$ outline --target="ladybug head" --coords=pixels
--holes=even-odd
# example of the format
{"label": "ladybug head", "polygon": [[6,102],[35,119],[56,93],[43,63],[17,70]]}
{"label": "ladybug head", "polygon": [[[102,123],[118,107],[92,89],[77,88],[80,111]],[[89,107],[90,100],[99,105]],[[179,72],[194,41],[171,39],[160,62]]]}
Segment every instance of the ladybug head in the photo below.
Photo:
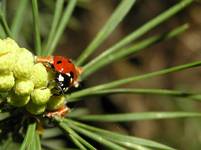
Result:
{"label": "ladybug head", "polygon": [[52,92],[56,95],[64,94],[68,92],[69,88],[71,88],[73,85],[73,75],[68,73],[67,74],[57,73],[56,74],[55,79],[56,83],[56,87],[54,88],[54,92]]}

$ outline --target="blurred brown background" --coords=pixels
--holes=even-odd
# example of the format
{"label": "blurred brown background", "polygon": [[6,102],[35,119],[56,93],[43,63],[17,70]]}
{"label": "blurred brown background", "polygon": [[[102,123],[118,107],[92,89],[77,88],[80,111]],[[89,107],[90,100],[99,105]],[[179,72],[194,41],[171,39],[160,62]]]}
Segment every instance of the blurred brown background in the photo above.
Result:
{"label": "blurred brown background", "polygon": [[[197,60],[201,59],[201,3],[195,2],[194,4],[145,35],[142,39],[156,34],[166,32],[175,27],[188,22],[190,25],[190,29],[178,37],[151,47],[144,50],[136,55],[132,55],[128,58],[123,59],[111,64],[92,75],[85,81],[83,87],[87,87],[110,81],[148,72]],[[170,119],[168,120],[144,121],[116,124],[96,124],[112,130],[122,132],[126,132],[132,135],[159,141],[182,150],[194,150],[201,149],[201,120],[197,119]],[[57,49],[56,54],[66,55],[74,59],[77,58],[82,51],[90,42],[109,17],[119,2],[119,0],[80,0],[79,4],[75,10],[73,17]],[[146,95],[116,95],[114,96],[104,96],[99,98],[95,97],[75,105],[74,107],[84,106],[88,107],[91,113],[115,113],[134,112],[157,111],[199,111],[201,107],[200,102],[194,102],[183,99],[177,99],[170,97],[165,97]],[[118,41],[123,37],[136,29],[177,2],[179,0],[138,0],[130,12],[124,20],[113,33],[96,52],[90,59],[92,59],[114,43]],[[151,79],[146,80],[127,85],[127,87],[148,88],[156,88],[179,89],[186,91],[201,91],[201,67],[188,70]],[[50,28],[54,6],[54,1],[50,0],[42,0],[40,3],[41,22],[43,41]],[[23,28],[23,34],[19,42],[28,47],[33,47],[32,39],[31,12],[27,11],[24,24],[28,27]],[[11,20],[14,15],[17,2],[12,0],[8,8],[11,12],[7,17]],[[28,42],[24,41],[28,38]]]}

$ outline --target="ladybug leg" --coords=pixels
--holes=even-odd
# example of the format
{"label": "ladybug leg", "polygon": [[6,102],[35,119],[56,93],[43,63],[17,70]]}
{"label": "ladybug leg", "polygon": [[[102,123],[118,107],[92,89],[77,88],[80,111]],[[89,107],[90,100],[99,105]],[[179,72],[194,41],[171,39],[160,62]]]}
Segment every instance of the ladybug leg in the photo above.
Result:
{"label": "ladybug leg", "polygon": [[46,65],[44,62],[43,64],[46,68],[47,71],[52,71],[52,66],[51,65],[46,63]]}
{"label": "ladybug leg", "polygon": [[35,62],[37,63],[41,63],[49,70],[51,70],[53,62],[53,60],[52,56],[35,56]]}
{"label": "ladybug leg", "polygon": [[45,114],[46,117],[51,118],[58,116],[61,117],[63,117],[71,110],[66,106],[65,105],[63,106],[57,110],[55,111],[49,112]]}
{"label": "ladybug leg", "polygon": [[83,68],[81,67],[76,67],[76,71],[78,75],[82,74],[83,70]]}
{"label": "ladybug leg", "polygon": [[48,63],[52,64],[53,63],[53,59],[52,56],[35,56],[35,62],[44,63]]}
{"label": "ladybug leg", "polygon": [[79,87],[79,82],[78,81],[74,81],[73,85],[75,88]]}
{"label": "ladybug leg", "polygon": [[[82,67],[76,67],[76,70],[78,77],[81,73],[82,75],[83,69]],[[73,84],[73,85],[76,89],[79,85],[79,83],[78,79],[76,79]]]}

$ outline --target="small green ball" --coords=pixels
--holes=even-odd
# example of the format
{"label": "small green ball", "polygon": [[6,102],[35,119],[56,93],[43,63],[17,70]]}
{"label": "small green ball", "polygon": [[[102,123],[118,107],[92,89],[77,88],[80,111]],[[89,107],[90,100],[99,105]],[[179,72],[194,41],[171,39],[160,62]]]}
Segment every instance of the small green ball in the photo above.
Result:
{"label": "small green ball", "polygon": [[28,103],[30,99],[30,95],[25,95],[21,96],[23,95],[18,95],[13,92],[9,93],[9,94],[7,98],[7,102],[11,105],[18,107],[20,107],[24,106]]}
{"label": "small green ball", "polygon": [[13,68],[15,64],[15,62],[17,58],[17,52],[18,52],[20,48],[19,47],[15,41],[9,38],[2,40],[0,40],[0,72],[3,73],[7,73],[13,70]]}
{"label": "small green ball", "polygon": [[42,88],[38,89],[35,89],[31,94],[31,98],[33,103],[37,105],[42,105],[47,103],[51,96],[51,92],[50,89],[46,88]]}
{"label": "small green ball", "polygon": [[13,70],[14,72],[15,77],[18,79],[25,80],[25,79],[29,79],[31,78],[32,70],[34,63],[34,58],[31,52],[23,48],[21,48],[19,54],[18,52],[16,63]]}
{"label": "small green ball", "polygon": [[7,73],[12,71],[15,64],[16,57],[15,59],[16,56],[14,52],[10,52],[6,54],[0,56],[0,72],[3,73]]}
{"label": "small green ball", "polygon": [[0,56],[3,55],[8,54],[6,53],[10,52],[10,50],[6,48],[6,45],[4,41],[0,39]]}
{"label": "small green ball", "polygon": [[48,81],[54,80],[55,78],[55,72],[54,72],[50,70],[49,72],[48,70]]}
{"label": "small green ball", "polygon": [[20,48],[16,42],[12,39],[11,38],[7,38],[3,40],[6,46],[6,48],[10,51],[11,51],[15,52],[19,50]]}
{"label": "small green ball", "polygon": [[24,80],[26,81],[21,80],[17,80],[15,84],[14,90],[17,95],[30,95],[31,93],[34,89],[34,85],[32,81],[30,80]]}
{"label": "small green ball", "polygon": [[41,114],[45,111],[46,107],[46,104],[42,105],[37,105],[30,101],[26,106],[26,110],[32,114],[36,115],[40,115]]}
{"label": "small green ball", "polygon": [[7,74],[3,75],[5,74],[0,74],[0,92],[5,92],[11,90],[11,89],[14,85],[15,81],[13,74],[14,73],[8,73],[10,74]]}
{"label": "small green ball", "polygon": [[31,78],[34,84],[34,87],[37,88],[46,87],[48,83],[48,74],[46,69],[44,65],[40,63],[38,63],[33,66]]}
{"label": "small green ball", "polygon": [[48,81],[50,81],[48,85],[49,90],[50,89],[54,89],[56,85],[55,78],[55,72],[54,72],[50,70],[49,72],[48,70]]}
{"label": "small green ball", "polygon": [[0,56],[3,55],[4,55],[10,52],[16,52],[19,48],[19,47],[15,41],[9,38],[7,38],[3,40],[0,39]]}
{"label": "small green ball", "polygon": [[63,105],[64,107],[65,101],[65,97],[63,96],[52,96],[48,102],[47,105],[47,109],[50,110],[56,110],[62,107]]}

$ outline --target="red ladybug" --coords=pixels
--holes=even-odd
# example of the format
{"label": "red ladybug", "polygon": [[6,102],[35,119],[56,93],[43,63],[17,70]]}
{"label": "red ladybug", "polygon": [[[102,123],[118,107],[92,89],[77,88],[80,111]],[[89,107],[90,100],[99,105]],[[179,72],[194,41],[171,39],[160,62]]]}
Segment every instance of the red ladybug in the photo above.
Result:
{"label": "red ladybug", "polygon": [[56,92],[57,91],[59,92],[54,94],[56,95],[61,94],[66,94],[69,89],[69,88],[73,87],[77,87],[79,85],[78,82],[78,76],[81,72],[81,68],[77,67],[72,63],[71,59],[68,58],[63,56],[47,56],[45,57],[41,56],[37,56],[36,58],[36,62],[38,62],[42,63],[48,68],[54,69],[52,70],[55,71]]}

